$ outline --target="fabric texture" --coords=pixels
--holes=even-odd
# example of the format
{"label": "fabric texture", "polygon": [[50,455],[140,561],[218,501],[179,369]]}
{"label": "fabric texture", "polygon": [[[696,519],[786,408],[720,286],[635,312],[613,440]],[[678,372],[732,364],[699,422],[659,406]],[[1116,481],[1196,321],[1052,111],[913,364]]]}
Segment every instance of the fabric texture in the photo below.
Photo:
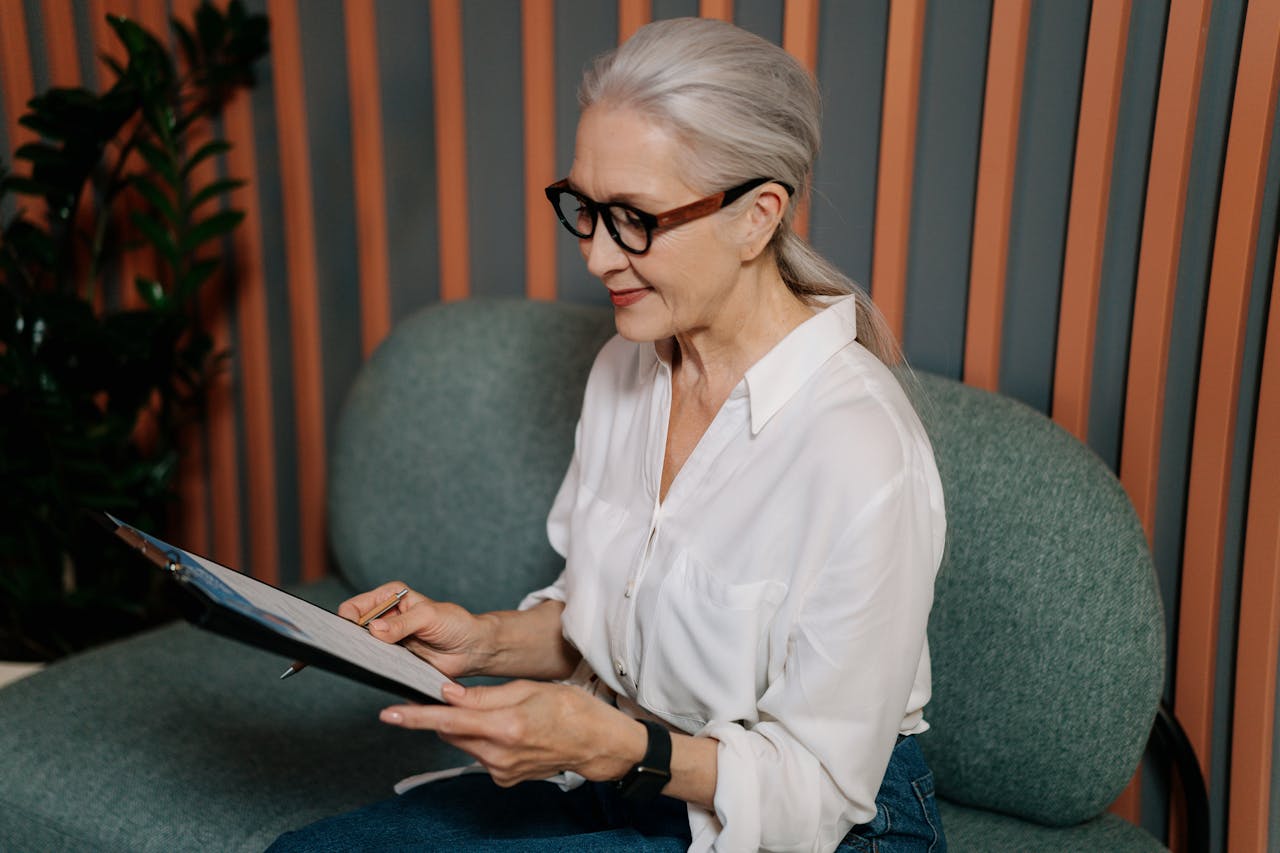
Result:
{"label": "fabric texture", "polygon": [[1084,822],[1069,826],[1045,826],[989,811],[964,807],[939,798],[939,809],[946,832],[949,853],[1103,853],[1168,853],[1167,849],[1143,830],[1114,815],[1106,813]]}
{"label": "fabric texture", "polygon": [[596,353],[613,331],[611,312],[579,306],[510,300],[472,301],[421,312],[404,321],[365,364],[346,399],[335,432],[328,493],[331,538],[339,569],[351,585],[362,590],[393,579],[477,611],[513,608],[525,592],[553,581],[564,563],[546,542],[545,517],[571,456],[574,426],[580,407],[585,379]]}
{"label": "fabric texture", "polygon": [[547,523],[551,543],[567,560],[557,584],[523,601],[525,607],[549,597],[564,601],[563,631],[588,663],[575,674],[584,685],[597,678],[617,696],[620,709],[657,715],[673,728],[719,740],[715,813],[691,806],[692,850],[832,850],[852,825],[869,820],[896,735],[922,731],[930,679],[925,634],[945,532],[942,492],[927,437],[893,374],[856,341],[856,301],[845,296],[816,311],[752,366],[729,396],[659,503],[659,493],[672,393],[672,370],[651,343],[636,344],[615,336],[601,351],[588,380],[574,457]]}
{"label": "fabric texture", "polygon": [[930,631],[935,686],[928,712],[933,729],[920,737],[943,797],[1053,826],[1078,823],[1098,816],[1127,785],[1148,739],[1163,681],[1164,642],[1163,619],[1152,561],[1141,526],[1120,484],[1095,454],[1041,414],[1008,398],[922,374],[913,382],[918,408],[931,436],[948,499],[948,553],[939,575]]}

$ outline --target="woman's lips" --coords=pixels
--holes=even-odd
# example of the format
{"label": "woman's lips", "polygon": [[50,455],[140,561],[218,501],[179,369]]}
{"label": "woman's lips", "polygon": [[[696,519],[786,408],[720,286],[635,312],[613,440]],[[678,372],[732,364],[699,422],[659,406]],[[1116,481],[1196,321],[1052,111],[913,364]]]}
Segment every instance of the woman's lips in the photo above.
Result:
{"label": "woman's lips", "polygon": [[612,302],[615,307],[623,307],[631,305],[642,299],[650,292],[650,288],[639,288],[617,291],[610,291],[610,297]]}

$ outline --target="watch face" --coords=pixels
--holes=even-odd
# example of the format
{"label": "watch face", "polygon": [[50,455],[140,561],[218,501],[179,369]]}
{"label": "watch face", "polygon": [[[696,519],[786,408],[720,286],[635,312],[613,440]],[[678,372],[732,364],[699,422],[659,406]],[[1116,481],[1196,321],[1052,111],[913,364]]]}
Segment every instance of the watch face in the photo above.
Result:
{"label": "watch face", "polygon": [[618,783],[620,794],[623,798],[630,800],[646,800],[651,799],[659,795],[671,777],[669,772],[658,768],[653,768],[642,765],[637,765]]}

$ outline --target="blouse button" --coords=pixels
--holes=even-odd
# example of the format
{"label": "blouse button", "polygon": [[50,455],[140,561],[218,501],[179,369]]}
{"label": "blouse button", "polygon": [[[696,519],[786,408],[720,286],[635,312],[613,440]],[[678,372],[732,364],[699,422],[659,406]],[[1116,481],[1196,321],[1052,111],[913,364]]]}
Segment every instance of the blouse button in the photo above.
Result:
{"label": "blouse button", "polygon": [[617,674],[621,677],[626,677],[626,672],[625,667],[620,659],[614,661]]}

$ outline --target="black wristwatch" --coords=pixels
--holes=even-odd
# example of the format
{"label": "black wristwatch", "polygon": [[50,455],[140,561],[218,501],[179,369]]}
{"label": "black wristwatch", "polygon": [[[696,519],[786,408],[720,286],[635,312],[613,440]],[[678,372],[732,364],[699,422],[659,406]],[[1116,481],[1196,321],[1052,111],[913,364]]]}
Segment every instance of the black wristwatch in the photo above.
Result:
{"label": "black wristwatch", "polygon": [[615,783],[621,797],[631,801],[648,801],[656,798],[671,779],[670,766],[672,746],[670,733],[665,727],[658,723],[648,720],[638,720],[648,729],[648,743],[646,752],[640,762],[635,765],[620,779]]}

